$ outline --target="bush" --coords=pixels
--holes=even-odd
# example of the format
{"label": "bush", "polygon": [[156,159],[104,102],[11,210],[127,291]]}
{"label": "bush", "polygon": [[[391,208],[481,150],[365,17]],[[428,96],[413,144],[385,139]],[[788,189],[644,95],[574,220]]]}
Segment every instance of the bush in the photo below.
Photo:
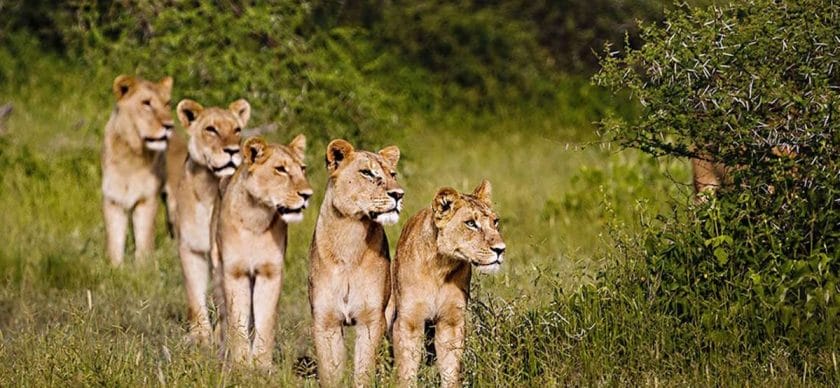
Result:
{"label": "bush", "polygon": [[189,97],[207,104],[224,104],[240,96],[255,102],[255,122],[276,121],[295,131],[304,131],[319,139],[342,136],[368,140],[386,132],[390,137],[399,132],[401,115],[419,111],[445,111],[454,106],[472,111],[495,112],[506,106],[551,106],[557,102],[558,83],[530,23],[514,19],[492,7],[474,9],[466,3],[415,2],[390,6],[368,1],[350,5],[325,1],[302,4],[288,1],[220,2],[175,2],[159,0],[143,2],[117,2],[66,0],[48,7],[40,2],[0,5],[14,15],[0,26],[0,41],[20,30],[39,39],[45,48],[53,48],[104,73],[136,73],[153,79],[169,73],[176,78],[176,98]]}
{"label": "bush", "polygon": [[222,104],[240,95],[255,101],[255,122],[278,121],[290,129],[312,133],[316,138],[341,136],[378,138],[378,134],[399,132],[402,116],[419,112],[504,115],[567,107],[587,110],[592,99],[574,100],[576,91],[569,91],[563,81],[593,70],[596,58],[592,50],[608,39],[619,39],[627,32],[636,43],[636,19],[660,20],[665,2],[659,0],[530,2],[466,1],[412,1],[384,2],[377,0],[350,2],[319,0],[310,2],[272,1],[233,2],[152,0],[144,2],[69,0],[48,3],[41,1],[0,3],[0,12],[10,15],[0,23],[0,41],[7,45],[11,37],[22,34],[36,38],[42,48],[54,51],[109,76],[119,73],[135,73],[152,78],[168,73],[176,76],[176,98],[191,97],[207,103]]}
{"label": "bush", "polygon": [[[607,56],[595,80],[616,90],[627,88],[642,105],[642,113],[636,121],[608,120],[604,123],[611,139],[654,155],[705,157],[732,167],[733,184],[721,191],[718,198],[702,206],[683,209],[650,230],[644,257],[655,285],[653,293],[664,312],[705,327],[713,343],[736,341],[747,347],[772,338],[818,345],[835,345],[840,307],[838,273],[840,266],[840,214],[837,182],[840,163],[840,141],[837,114],[840,104],[840,46],[835,31],[840,22],[840,4],[814,0],[750,0],[720,8],[692,9],[685,7],[668,13],[665,27],[645,25],[641,37],[648,43],[623,57]],[[790,147],[795,153],[788,157],[773,156],[773,147]]]}

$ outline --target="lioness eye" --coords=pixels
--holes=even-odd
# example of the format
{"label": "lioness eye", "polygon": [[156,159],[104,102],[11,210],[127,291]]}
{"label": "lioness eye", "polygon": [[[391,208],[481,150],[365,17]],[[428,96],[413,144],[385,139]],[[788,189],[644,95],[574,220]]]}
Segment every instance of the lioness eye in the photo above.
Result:
{"label": "lioness eye", "polygon": [[499,221],[500,221],[497,217],[497,219],[494,219],[494,225],[497,229],[499,225]]}
{"label": "lioness eye", "polygon": [[167,101],[165,104],[165,107],[168,107],[166,108],[170,107],[171,101]]}
{"label": "lioness eye", "polygon": [[142,104],[147,106],[151,106],[151,100],[144,100],[143,99]]}
{"label": "lioness eye", "polygon": [[306,171],[307,166],[303,165],[301,167],[302,172],[305,173]]}
{"label": "lioness eye", "polygon": [[360,173],[365,176],[368,177],[373,178],[375,177],[372,171],[368,169],[362,169],[364,170],[360,170]]}
{"label": "lioness eye", "polygon": [[465,224],[466,226],[471,229],[478,229],[478,226],[474,220],[469,220],[465,222]]}
{"label": "lioness eye", "polygon": [[396,178],[397,174],[396,172],[391,172],[390,174],[392,178]]}
{"label": "lioness eye", "polygon": [[279,173],[286,174],[287,172],[286,168],[283,166],[279,166],[274,169]]}
{"label": "lioness eye", "polygon": [[238,134],[241,132],[241,128],[240,127],[236,127],[234,130],[235,133]]}
{"label": "lioness eye", "polygon": [[219,134],[218,133],[217,129],[213,126],[209,126],[204,129],[207,131],[215,134]]}

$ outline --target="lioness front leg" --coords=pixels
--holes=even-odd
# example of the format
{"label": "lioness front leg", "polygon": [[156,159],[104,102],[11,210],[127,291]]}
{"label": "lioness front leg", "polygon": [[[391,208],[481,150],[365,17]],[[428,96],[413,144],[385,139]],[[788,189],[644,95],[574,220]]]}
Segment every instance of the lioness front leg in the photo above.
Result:
{"label": "lioness front leg", "polygon": [[435,348],[437,360],[436,363],[440,374],[442,387],[461,387],[460,374],[460,364],[464,349],[465,338],[464,333],[464,317],[460,319],[456,319],[438,322],[435,329]]}
{"label": "lioness front leg", "polygon": [[393,333],[394,347],[396,363],[397,376],[399,380],[399,385],[404,387],[416,385],[416,378],[418,373],[420,360],[423,353],[422,341],[424,334],[424,321],[421,319],[413,319],[410,315],[399,312],[394,323]]}
{"label": "lioness front leg", "polygon": [[314,340],[318,362],[317,370],[321,386],[328,387],[334,387],[339,385],[344,368],[345,352],[343,332],[341,322],[337,319],[326,316],[314,315],[315,323],[313,327],[313,332]]}
{"label": "lioness front leg", "polygon": [[158,206],[158,202],[157,197],[152,197],[141,201],[136,204],[132,215],[132,219],[136,246],[135,255],[135,259],[142,260],[148,258],[154,250],[155,218]]}
{"label": "lioness front leg", "polygon": [[107,198],[103,200],[103,213],[106,231],[106,237],[107,253],[112,265],[117,266],[122,265],[125,247],[125,243],[128,223],[128,213],[120,206]]}
{"label": "lioness front leg", "polygon": [[190,336],[191,340],[201,343],[209,343],[211,336],[211,327],[209,319],[206,299],[209,273],[209,264],[207,259],[202,255],[191,250],[189,247],[181,246],[179,250],[185,282],[189,312]]}
{"label": "lioness front leg", "polygon": [[358,387],[367,386],[374,369],[378,349],[384,333],[385,323],[384,315],[380,312],[373,314],[367,322],[358,322],[356,328],[356,335],[354,361],[354,385]]}
{"label": "lioness front leg", "polygon": [[250,353],[249,338],[249,325],[252,301],[251,284],[250,278],[244,273],[225,272],[223,283],[226,300],[225,304],[227,309],[227,321],[228,325],[225,336],[227,343],[227,349],[230,353],[230,358],[237,363],[244,363],[248,361]]}
{"label": "lioness front leg", "polygon": [[262,367],[270,367],[272,363],[272,352],[274,345],[274,329],[277,304],[281,290],[282,282],[281,267],[272,267],[270,270],[264,271],[256,277],[253,294],[253,308],[255,331],[252,354],[256,365]]}

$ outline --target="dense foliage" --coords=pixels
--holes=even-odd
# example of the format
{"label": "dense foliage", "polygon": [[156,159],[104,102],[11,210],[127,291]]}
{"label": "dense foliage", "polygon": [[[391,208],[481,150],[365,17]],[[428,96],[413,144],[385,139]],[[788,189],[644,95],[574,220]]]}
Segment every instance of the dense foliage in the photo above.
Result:
{"label": "dense foliage", "polygon": [[[37,0],[0,2],[0,12],[9,16],[0,21],[0,39],[5,47],[22,33],[37,40],[41,46],[108,74],[134,73],[150,77],[173,74],[176,81],[176,98],[189,97],[215,105],[242,96],[255,101],[255,122],[275,121],[320,138],[368,134],[400,132],[406,115],[457,109],[473,114],[507,114],[517,110],[550,109],[570,105],[564,98],[577,92],[592,97],[591,86],[564,82],[563,73],[585,74],[596,68],[595,50],[608,40],[621,40],[627,32],[634,44],[638,41],[635,20],[660,20],[667,0],[526,2],[474,1],[408,1],[386,2],[378,0],[351,2],[321,0],[309,2],[245,1],[124,1],[68,0],[53,2]],[[577,101],[577,112],[558,112],[573,126],[589,126],[605,108],[603,102],[594,97],[587,103]]]}
{"label": "dense foliage", "polygon": [[[605,122],[613,139],[652,154],[706,158],[729,165],[734,183],[721,189],[718,198],[664,220],[664,224],[651,229],[644,256],[650,271],[651,289],[664,310],[688,322],[703,324],[713,342],[741,341],[746,347],[765,339],[782,338],[814,344],[835,345],[840,303],[838,276],[840,269],[840,186],[840,124],[837,113],[840,108],[840,40],[836,34],[840,19],[840,4],[815,0],[750,0],[719,8],[685,9],[669,13],[665,27],[646,25],[641,35],[647,44],[623,57],[609,56],[595,80],[616,89],[628,88],[641,103],[643,112],[636,122],[617,120]],[[779,156],[779,148],[793,151]]]}
{"label": "dense foliage", "polygon": [[409,6],[388,6],[376,12],[382,16],[369,26],[359,22],[370,17],[360,14],[349,20],[332,16],[353,8],[342,3],[322,2],[308,3],[263,1],[245,2],[178,1],[120,2],[80,1],[72,0],[51,7],[40,2],[1,4],[11,16],[0,32],[23,31],[37,37],[45,45],[104,72],[141,74],[150,78],[170,74],[176,78],[176,98],[189,97],[213,104],[221,104],[242,95],[255,103],[256,122],[276,121],[321,138],[400,130],[400,116],[408,113],[459,106],[472,110],[494,111],[502,105],[552,104],[558,91],[555,75],[546,66],[529,24],[513,22],[491,9],[470,15],[462,6],[419,3]]}

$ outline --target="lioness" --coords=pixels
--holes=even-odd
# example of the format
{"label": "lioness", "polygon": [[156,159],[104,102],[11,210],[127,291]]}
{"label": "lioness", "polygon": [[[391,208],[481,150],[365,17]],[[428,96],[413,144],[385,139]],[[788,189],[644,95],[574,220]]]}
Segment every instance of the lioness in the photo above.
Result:
{"label": "lioness", "polygon": [[209,254],[211,249],[210,228],[213,210],[218,198],[219,179],[233,174],[242,161],[240,150],[240,133],[250,116],[250,105],[244,98],[231,103],[228,109],[213,107],[205,108],[193,100],[185,99],[179,103],[176,110],[180,121],[187,130],[189,137],[187,148],[189,157],[184,166],[179,182],[174,182],[177,214],[176,218],[179,252],[184,276],[189,308],[190,336],[192,340],[205,343],[210,341],[211,330],[206,299],[209,271],[216,267],[211,265]]}
{"label": "lioness", "polygon": [[105,128],[103,149],[101,158],[102,170],[103,213],[106,231],[107,253],[111,263],[116,266],[123,262],[129,213],[132,219],[137,258],[145,257],[154,250],[154,223],[158,205],[158,199],[165,177],[165,154],[168,140],[172,133],[173,122],[170,110],[170,98],[173,81],[171,77],[165,77],[157,83],[121,74],[114,81],[112,87],[116,100],[116,105]]}
{"label": "lioness", "polygon": [[356,385],[366,385],[375,364],[376,353],[386,327],[384,312],[390,293],[390,259],[388,243],[382,225],[397,223],[402,206],[403,190],[396,180],[396,168],[400,155],[399,149],[393,145],[375,153],[355,150],[346,140],[334,140],[327,146],[326,161],[329,176],[326,192],[317,221],[310,252],[309,294],[314,327],[313,332],[318,364],[318,372],[322,386],[338,385],[342,373],[345,356],[343,326],[356,326],[356,337],[354,361],[354,380]]}
{"label": "lioness", "polygon": [[422,210],[407,222],[400,236],[393,265],[394,286],[391,307],[396,316],[392,330],[397,372],[401,385],[414,385],[423,349],[424,325],[428,322],[435,325],[434,341],[438,367],[443,386],[460,386],[460,364],[465,342],[465,312],[469,297],[469,284],[473,267],[482,272],[493,273],[499,270],[504,258],[505,246],[498,228],[499,219],[491,207],[491,184],[485,180],[469,195],[459,193],[451,188],[442,188],[437,192],[431,207]]}
{"label": "lioness", "polygon": [[[713,160],[713,156],[707,152],[701,152],[699,156],[691,159],[694,194],[694,201],[696,204],[705,202],[707,195],[711,195],[721,187],[731,185],[733,169],[741,169],[744,167],[739,165],[735,167],[728,166],[722,162]],[[796,157],[797,154],[792,147],[785,145],[779,145],[771,148],[769,153],[774,157]],[[769,186],[768,191],[773,192],[773,186]]]}
{"label": "lioness", "polygon": [[[313,192],[305,176],[304,154],[307,140],[299,134],[288,146],[268,144],[260,138],[249,138],[243,145],[244,163],[226,186],[218,211],[215,237],[223,274],[227,327],[225,334],[229,351],[233,359],[240,362],[252,360],[260,367],[271,366],[277,303],[280,295],[287,238],[287,224],[302,221],[303,213]],[[253,343],[249,339],[249,324],[252,320],[254,328]]]}

